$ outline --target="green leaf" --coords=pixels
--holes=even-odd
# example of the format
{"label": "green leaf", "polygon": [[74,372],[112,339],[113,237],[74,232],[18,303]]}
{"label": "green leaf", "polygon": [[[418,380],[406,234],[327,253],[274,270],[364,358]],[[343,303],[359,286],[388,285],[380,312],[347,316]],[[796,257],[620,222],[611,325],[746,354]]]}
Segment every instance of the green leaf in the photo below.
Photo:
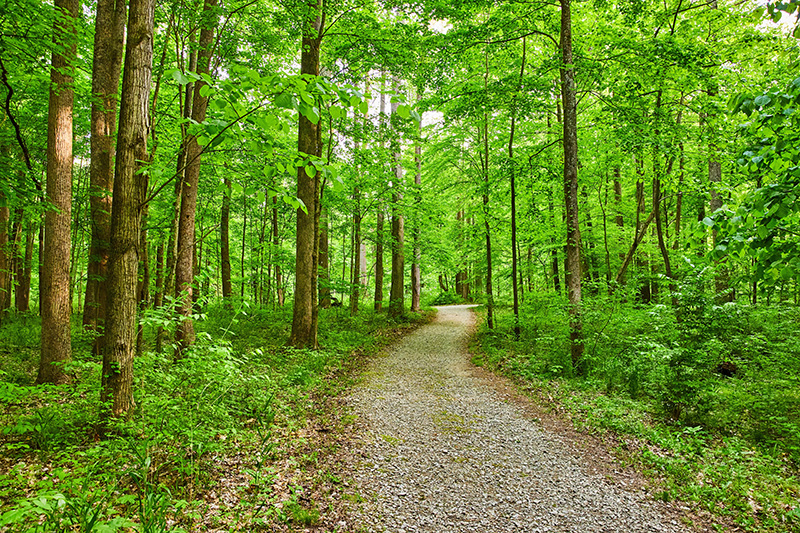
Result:
{"label": "green leaf", "polygon": [[201,96],[206,98],[213,94],[213,88],[209,85],[205,84],[200,86],[200,88],[199,92]]}
{"label": "green leaf", "polygon": [[232,189],[235,193],[240,194],[242,193],[244,189],[242,185],[236,182],[232,182]]}
{"label": "green leaf", "polygon": [[192,72],[188,72],[184,73],[177,69],[176,69],[171,72],[170,77],[181,85],[185,85],[191,83],[200,79],[201,78]]}
{"label": "green leaf", "polygon": [[364,101],[362,101],[359,106],[359,109],[362,114],[367,114],[369,109],[369,107],[368,102]]}
{"label": "green leaf", "polygon": [[339,119],[343,117],[345,114],[343,110],[340,107],[336,106],[331,106],[330,111],[331,116],[335,119]]}
{"label": "green leaf", "polygon": [[408,105],[404,105],[402,104],[397,106],[397,113],[401,118],[406,119],[410,118],[410,109]]}
{"label": "green leaf", "polygon": [[713,227],[714,225],[714,221],[710,217],[706,217],[702,220],[703,224],[704,224],[709,227]]}
{"label": "green leaf", "polygon": [[767,237],[769,233],[768,229],[764,226],[759,226],[757,229],[757,233],[760,238],[763,239]]}
{"label": "green leaf", "polygon": [[274,102],[276,106],[287,109],[294,109],[294,103],[293,99],[291,95],[285,92],[283,92],[276,97]]}
{"label": "green leaf", "polygon": [[787,280],[791,279],[794,275],[795,274],[793,269],[789,266],[785,266],[781,269],[780,274],[782,278],[782,279]]}
{"label": "green leaf", "polygon": [[319,123],[320,119],[319,112],[316,106],[311,106],[305,103],[306,102],[301,102],[299,108],[300,113],[304,116],[310,121],[314,123]]}
{"label": "green leaf", "polygon": [[770,96],[765,94],[759,96],[755,98],[754,103],[758,106],[763,107],[769,104],[772,100]]}
{"label": "green leaf", "polygon": [[312,178],[316,176],[317,170],[314,166],[313,164],[309,164],[305,166],[305,171],[309,178]]}

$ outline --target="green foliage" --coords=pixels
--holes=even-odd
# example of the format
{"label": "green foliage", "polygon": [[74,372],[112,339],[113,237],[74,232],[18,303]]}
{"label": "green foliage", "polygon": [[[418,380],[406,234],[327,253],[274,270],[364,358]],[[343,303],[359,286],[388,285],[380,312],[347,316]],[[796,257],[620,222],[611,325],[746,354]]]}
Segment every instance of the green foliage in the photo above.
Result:
{"label": "green foliage", "polygon": [[636,306],[623,290],[612,296],[597,294],[583,302],[586,377],[571,377],[568,343],[567,318],[563,304],[557,299],[527,293],[521,317],[522,335],[518,341],[513,338],[511,313],[501,310],[496,330],[479,329],[474,360],[525,381],[527,390],[539,390],[544,401],[555,401],[569,410],[577,424],[634,436],[643,443],[633,450],[626,448],[647,471],[664,482],[662,497],[693,502],[710,511],[732,517],[739,525],[762,531],[782,531],[782,524],[793,522],[800,437],[797,415],[800,411],[800,368],[797,308],[782,306],[755,307],[739,303],[718,304],[708,288],[713,285],[714,271],[708,267],[691,266],[675,293],[675,305]]}
{"label": "green foliage", "polygon": [[[398,325],[385,316],[365,311],[353,317],[344,309],[321,310],[320,337],[323,351],[285,349],[291,308],[268,309],[242,304],[236,311],[214,303],[198,321],[198,342],[177,362],[169,355],[146,350],[136,360],[136,409],[129,420],[100,424],[99,362],[86,352],[88,344],[78,344],[71,370],[75,381],[69,385],[49,386],[17,385],[7,373],[0,374],[0,416],[4,422],[0,440],[3,455],[14,459],[0,478],[0,530],[18,532],[79,530],[88,532],[137,531],[141,533],[177,532],[196,529],[206,492],[216,488],[218,459],[243,453],[236,467],[249,481],[241,489],[239,507],[217,517],[223,525],[242,520],[267,527],[275,520],[310,526],[319,521],[319,512],[297,499],[282,511],[273,490],[277,460],[292,449],[292,433],[320,412],[313,398],[334,395],[344,384],[327,378],[353,362],[353,351],[371,352],[395,338],[386,332]],[[150,339],[158,326],[173,327],[157,312],[145,320],[145,339]],[[25,332],[29,322],[22,319],[5,322],[0,334],[12,339],[15,326]],[[37,361],[25,359],[14,363],[28,376]],[[427,314],[413,319],[426,320]]]}

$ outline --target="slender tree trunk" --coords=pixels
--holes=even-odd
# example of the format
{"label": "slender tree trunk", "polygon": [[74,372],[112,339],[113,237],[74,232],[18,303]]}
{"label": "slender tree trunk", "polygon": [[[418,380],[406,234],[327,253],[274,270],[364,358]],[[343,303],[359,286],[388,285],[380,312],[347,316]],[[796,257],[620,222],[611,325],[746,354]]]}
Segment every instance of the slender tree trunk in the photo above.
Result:
{"label": "slender tree trunk", "polygon": [[374,302],[374,308],[375,312],[382,312],[384,276],[385,274],[384,267],[384,217],[383,207],[379,202],[376,223],[375,279]]}
{"label": "slender tree trunk", "polygon": [[[277,197],[273,197],[272,221],[272,242],[274,253],[275,255],[280,247],[279,222],[278,202]],[[274,265],[275,286],[277,306],[282,307],[284,304],[285,297],[281,268],[279,262],[276,261]]]}
{"label": "slender tree trunk", "polygon": [[[486,266],[487,323],[488,329],[494,329],[494,310],[492,256],[491,229],[489,219],[489,196],[490,188],[489,155],[489,142],[488,138],[489,128],[489,117],[488,110],[484,109],[482,131],[483,151],[481,164],[482,168],[483,188],[483,192],[482,197],[485,240]],[[485,50],[484,91],[488,94],[488,79],[489,75],[488,50]]]}
{"label": "slender tree trunk", "polygon": [[241,300],[244,301],[246,281],[245,268],[245,255],[247,247],[247,224],[248,220],[247,215],[247,198],[245,195],[242,201],[243,215],[242,238],[241,242],[240,265],[240,276],[241,278],[240,295]]}
{"label": "slender tree trunk", "polygon": [[[516,117],[516,92],[512,102],[510,129],[508,152],[510,176],[511,196],[511,236],[512,258],[512,283],[513,305],[514,323],[513,328],[515,339],[519,340],[520,334],[519,305],[518,266],[519,256],[517,242],[516,188],[516,171],[513,151]],[[519,80],[517,91],[521,91],[523,81],[526,58],[526,39],[523,37],[523,45]]]}
{"label": "slender tree trunk", "polygon": [[18,312],[30,312],[30,296],[32,280],[34,242],[37,229],[39,236],[40,260],[40,267],[43,254],[42,249],[44,240],[43,235],[44,228],[42,224],[35,224],[31,221],[28,221],[28,228],[25,234],[25,246],[22,257],[15,258],[14,276],[17,280],[17,284],[15,288],[15,307]]}
{"label": "slender tree trunk", "polygon": [[0,193],[0,319],[4,317],[11,304],[11,269],[12,259],[11,249],[9,245],[9,235],[8,231],[10,219],[10,212],[5,194]]}
{"label": "slender tree trunk", "polygon": [[567,228],[566,263],[569,274],[567,291],[569,300],[571,355],[573,366],[578,373],[582,373],[581,362],[584,350],[582,334],[581,295],[581,239],[578,216],[578,154],[577,131],[577,108],[572,46],[571,9],[571,0],[561,0],[561,38],[562,66],[560,70],[561,78],[561,92],[563,109],[564,189]]}
{"label": "slender tree trunk", "polygon": [[[384,244],[384,215],[383,204],[379,198],[376,226],[376,252],[375,275],[374,310],[377,312],[382,312],[383,302],[384,268],[383,260]],[[386,106],[385,83],[385,72],[382,72],[382,80],[380,100],[379,118],[381,138],[384,138],[386,127]],[[385,150],[385,143],[382,142],[381,148]]]}
{"label": "slender tree trunk", "polygon": [[62,383],[68,381],[62,365],[71,359],[71,339],[70,324],[71,312],[70,289],[70,265],[68,259],[71,255],[70,226],[71,222],[73,147],[73,106],[74,92],[72,72],[76,58],[77,20],[80,15],[80,0],[55,0],[54,42],[55,50],[52,55],[48,120],[47,177],[46,195],[50,205],[45,214],[45,242],[41,279],[42,291],[40,295],[42,323],[41,334],[41,355],[37,383]]}
{"label": "slender tree trunk", "polygon": [[[353,265],[351,277],[351,291],[349,303],[349,309],[351,316],[355,316],[358,312],[360,295],[362,282],[361,278],[362,260],[361,252],[362,246],[362,227],[361,194],[359,179],[361,170],[361,145],[360,132],[357,132],[354,141],[354,152],[353,150],[354,165],[356,169],[356,182],[353,191]],[[354,122],[358,122],[358,111],[354,109]]]}
{"label": "slender tree trunk", "polygon": [[137,284],[140,258],[146,257],[141,230],[142,202],[146,194],[146,176],[138,172],[147,154],[149,95],[152,67],[153,46],[154,0],[131,0],[121,102],[111,226],[111,256],[109,268],[108,313],[103,357],[102,390],[101,398],[103,402],[111,401],[111,417],[127,417],[134,405],[132,386],[133,382],[133,361],[136,348],[137,302]]}
{"label": "slender tree trunk", "polygon": [[[317,348],[317,331],[315,325],[317,294],[317,259],[316,255],[317,241],[317,219],[319,191],[319,173],[309,177],[304,164],[298,167],[297,182],[297,196],[306,206],[307,212],[302,209],[297,209],[295,288],[292,329],[289,344],[298,348]],[[301,52],[301,74],[319,76],[320,48],[324,26],[324,16],[322,0],[313,0],[306,5],[308,11],[303,22],[303,32]],[[321,152],[320,139],[320,125],[310,122],[302,113],[299,118],[298,133],[298,152],[317,157]]]}
{"label": "slender tree trunk", "polygon": [[[640,153],[636,158],[636,170],[637,174],[636,193],[636,203],[637,207],[636,214],[636,230],[634,240],[641,242],[644,237],[643,233],[647,230],[643,226],[643,216],[646,211],[646,206],[644,188],[644,161],[643,157]],[[641,281],[638,291],[639,301],[646,304],[651,302],[652,298],[651,285],[649,277]],[[636,265],[640,272],[649,272],[649,262],[640,256],[636,257]]]}
{"label": "slender tree trunk", "polygon": [[323,208],[320,218],[319,233],[319,259],[318,263],[319,275],[319,303],[320,307],[327,309],[331,307],[332,301],[330,287],[330,250],[328,220],[327,210]]}
{"label": "slender tree trunk", "polygon": [[83,319],[84,326],[97,332],[93,345],[93,351],[98,355],[102,353],[103,333],[107,304],[106,283],[109,256],[111,207],[114,175],[114,137],[116,129],[117,100],[123,51],[127,2],[115,0],[98,0],[96,9],[97,13],[95,28],[92,85],[90,190],[91,241],[89,255]]}
{"label": "slender tree trunk", "polygon": [[220,234],[221,275],[222,295],[225,302],[225,306],[230,309],[232,305],[230,301],[232,293],[230,250],[229,227],[232,186],[230,179],[226,177],[224,181],[226,192],[221,201]]}
{"label": "slender tree trunk", "polygon": [[[144,311],[150,304],[151,292],[151,270],[147,225],[147,221],[149,214],[149,204],[144,203],[146,199],[147,189],[150,184],[146,175],[140,185],[142,192],[141,216],[140,225],[141,227],[139,245],[139,266],[137,290],[137,298],[138,308],[140,312]],[[137,358],[142,355],[144,347],[144,325],[137,323],[136,354]],[[148,155],[145,149],[145,158]],[[148,125],[150,124],[148,116]]]}
{"label": "slender tree trunk", "polygon": [[[393,136],[393,143],[394,176],[392,187],[391,231],[392,235],[391,249],[392,253],[392,266],[389,311],[390,316],[397,317],[401,316],[404,310],[404,216],[402,209],[404,182],[404,174],[401,162],[400,140]],[[396,115],[399,103],[394,101],[391,105],[392,115]],[[394,77],[393,82],[395,90],[399,90],[399,81]]]}
{"label": "slender tree trunk", "polygon": [[[181,195],[181,203],[178,230],[175,283],[176,295],[178,302],[178,313],[182,318],[175,336],[178,346],[177,357],[181,357],[184,350],[195,342],[194,324],[191,317],[193,310],[193,298],[195,234],[195,224],[197,201],[197,192],[203,148],[198,144],[196,137],[192,136],[188,141],[186,147],[186,166]],[[203,14],[201,18],[209,25],[201,28],[197,64],[197,74],[209,74],[213,48],[216,19],[212,14],[216,9],[218,0],[204,0]],[[206,117],[208,98],[202,95],[202,87],[207,84],[201,80],[194,83],[191,119],[198,123],[202,123]]]}
{"label": "slender tree trunk", "polygon": [[163,241],[159,241],[156,250],[156,279],[155,283],[156,287],[153,302],[154,309],[160,309],[164,303],[165,261],[165,247]]}
{"label": "slender tree trunk", "polygon": [[[419,138],[415,142],[415,159],[416,171],[414,180],[415,186],[415,208],[412,235],[413,252],[411,270],[411,312],[420,312],[421,296],[421,258],[420,237],[421,229],[420,225],[421,185],[421,144]],[[421,121],[418,127],[418,137],[421,137]]]}

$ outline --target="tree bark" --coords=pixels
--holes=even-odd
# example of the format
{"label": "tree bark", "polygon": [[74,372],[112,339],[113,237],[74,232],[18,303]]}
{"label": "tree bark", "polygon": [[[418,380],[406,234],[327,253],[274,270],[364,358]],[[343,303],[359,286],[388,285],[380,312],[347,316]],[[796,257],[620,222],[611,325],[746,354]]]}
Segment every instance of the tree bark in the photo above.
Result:
{"label": "tree bark", "polygon": [[383,207],[379,202],[378,207],[376,226],[375,271],[374,306],[374,312],[382,312],[383,297],[384,273],[384,261],[383,257],[384,253],[384,216]]}
{"label": "tree bark", "polygon": [[319,302],[319,306],[326,309],[330,308],[332,303],[330,287],[330,264],[329,249],[330,247],[327,210],[323,208],[320,219],[319,230],[319,257],[318,264]]}
{"label": "tree bark", "polygon": [[560,69],[561,81],[561,91],[563,110],[564,190],[567,230],[566,258],[567,272],[567,289],[569,301],[571,356],[573,367],[578,373],[582,373],[581,362],[584,350],[582,334],[581,295],[581,239],[578,215],[578,154],[577,131],[577,108],[573,61],[571,15],[571,0],[561,0],[561,39],[562,65]]}
{"label": "tree bark", "polygon": [[[415,161],[416,171],[414,179],[415,187],[415,213],[412,231],[412,240],[413,246],[411,272],[411,312],[419,312],[421,308],[421,249],[420,245],[421,223],[420,219],[421,191],[421,143],[419,138],[415,142]],[[418,127],[418,138],[422,133],[421,121]]]}
{"label": "tree bark", "polygon": [[146,176],[140,172],[141,162],[147,159],[147,147],[150,85],[152,69],[154,18],[154,0],[131,0],[121,102],[111,226],[111,257],[109,266],[108,311],[104,344],[101,401],[111,403],[110,415],[115,418],[128,416],[134,405],[133,392],[133,361],[136,349],[137,325],[137,286],[140,257],[144,257],[141,227],[143,201],[146,195]]}
{"label": "tree bark", "polygon": [[0,319],[4,317],[11,304],[11,269],[12,259],[11,249],[9,245],[9,232],[10,212],[5,194],[0,193]]}
{"label": "tree bark", "polygon": [[[196,136],[191,136],[186,146],[186,168],[181,193],[181,203],[178,230],[175,283],[176,297],[178,301],[178,314],[182,317],[176,333],[176,339],[178,346],[177,357],[181,357],[185,349],[195,342],[194,324],[191,318],[193,307],[194,256],[195,244],[195,224],[197,200],[197,192],[203,148],[198,144]],[[217,5],[217,0],[204,0],[203,14],[201,18],[209,24],[201,29],[198,46],[197,67],[197,74],[209,74],[213,48],[216,16],[212,15]],[[201,80],[194,83],[191,119],[198,123],[204,122],[209,98],[202,95],[202,87],[207,84]]]}
{"label": "tree bark", "polygon": [[[489,157],[489,142],[488,138],[489,128],[489,117],[488,110],[484,109],[482,129],[483,152],[481,164],[482,168],[483,188],[483,195],[482,193],[486,262],[486,290],[487,302],[486,306],[487,312],[487,325],[489,329],[494,329],[494,310],[492,256],[491,227],[489,220],[489,196],[490,190]],[[489,75],[488,50],[485,51],[484,90],[488,98],[488,79]]]}
{"label": "tree bark", "polygon": [[[273,254],[276,254],[280,246],[279,222],[278,218],[279,214],[278,209],[278,203],[277,196],[273,197],[272,220],[272,236]],[[281,268],[279,262],[276,261],[274,265],[276,300],[278,306],[283,308],[285,296],[283,285],[283,281]]]}
{"label": "tree bark", "polygon": [[55,0],[54,40],[55,50],[52,55],[48,120],[47,177],[46,194],[49,205],[45,215],[45,237],[40,300],[42,322],[41,335],[41,355],[37,383],[63,383],[69,380],[62,366],[71,359],[71,343],[70,320],[71,311],[70,290],[70,268],[71,246],[70,235],[72,192],[73,140],[73,106],[74,92],[72,72],[76,58],[77,20],[80,15],[80,0]]}
{"label": "tree bark", "polygon": [[[508,152],[510,176],[511,198],[511,236],[512,258],[512,283],[513,305],[514,323],[513,328],[515,339],[519,339],[520,335],[519,304],[518,265],[519,258],[517,240],[516,199],[516,171],[513,151],[516,120],[516,92],[512,103]],[[521,91],[523,81],[526,58],[526,39],[523,38],[522,47],[523,45],[519,79],[517,91]]]}
{"label": "tree bark", "polygon": [[108,262],[109,258],[112,193],[114,177],[114,137],[116,130],[117,100],[122,61],[127,3],[119,0],[98,0],[93,51],[91,124],[90,203],[91,238],[87,271],[87,281],[84,304],[83,325],[97,334],[93,342],[93,351],[98,355],[102,353],[103,331],[106,315]]}
{"label": "tree bark", "polygon": [[[349,309],[351,316],[355,316],[358,312],[360,295],[362,282],[361,277],[361,271],[363,266],[361,253],[362,245],[362,222],[360,181],[361,161],[361,147],[360,132],[357,132],[354,140],[353,163],[356,169],[356,182],[353,191],[353,249],[353,266],[351,276],[351,291],[349,303]],[[358,111],[354,109],[354,122],[358,121]]]}
{"label": "tree bark", "polygon": [[[297,196],[305,205],[307,211],[297,209],[296,234],[295,288],[292,329],[289,344],[297,348],[317,348],[316,312],[317,294],[317,217],[319,190],[319,173],[309,176],[304,165],[300,165],[297,172]],[[319,76],[320,48],[324,26],[324,17],[322,0],[315,0],[306,5],[308,11],[303,22],[303,31],[301,53],[301,75]],[[311,156],[317,156],[321,153],[319,124],[313,123],[301,114],[299,118],[298,133],[298,151]]]}
{"label": "tree bark", "polygon": [[[404,216],[402,208],[404,183],[404,171],[401,163],[400,140],[393,135],[394,177],[392,187],[391,229],[392,237],[391,247],[392,255],[392,266],[389,311],[390,316],[395,317],[401,316],[404,310]],[[392,102],[391,107],[392,115],[396,115],[400,102]],[[393,84],[396,90],[398,90],[399,81],[394,77]]]}
{"label": "tree bark", "polygon": [[224,181],[226,190],[221,202],[220,231],[221,277],[222,293],[226,308],[232,307],[230,300],[232,293],[229,228],[230,210],[232,186],[230,179],[226,177]]}

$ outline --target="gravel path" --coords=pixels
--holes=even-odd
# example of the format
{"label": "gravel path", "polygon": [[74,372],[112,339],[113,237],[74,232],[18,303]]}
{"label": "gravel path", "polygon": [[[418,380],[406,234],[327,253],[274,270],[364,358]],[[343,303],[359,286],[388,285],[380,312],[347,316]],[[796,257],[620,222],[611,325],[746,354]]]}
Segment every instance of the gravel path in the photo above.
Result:
{"label": "gravel path", "polygon": [[345,531],[430,532],[673,532],[688,531],[672,519],[663,516],[639,494],[621,490],[585,470],[578,455],[556,437],[522,416],[520,409],[502,401],[497,393],[471,374],[465,344],[473,317],[467,306],[441,307],[435,321],[402,339],[388,355],[376,359],[349,401],[366,428],[353,455],[361,460],[353,467],[358,493],[365,500],[354,514],[356,524],[339,524]]}

